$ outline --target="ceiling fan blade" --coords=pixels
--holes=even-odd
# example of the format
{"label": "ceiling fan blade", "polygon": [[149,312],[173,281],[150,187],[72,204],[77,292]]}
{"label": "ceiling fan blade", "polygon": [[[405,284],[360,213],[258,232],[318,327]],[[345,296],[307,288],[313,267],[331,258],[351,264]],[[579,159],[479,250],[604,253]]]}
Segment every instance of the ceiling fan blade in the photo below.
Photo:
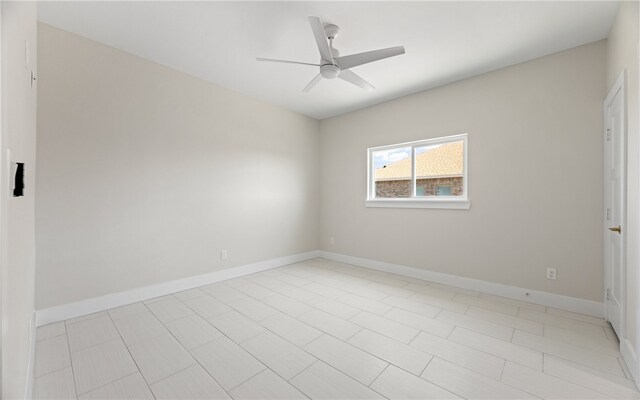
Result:
{"label": "ceiling fan blade", "polygon": [[320,74],[318,74],[308,83],[302,91],[304,92],[308,92],[322,79],[322,75]]}
{"label": "ceiling fan blade", "polygon": [[257,61],[269,62],[280,63],[286,63],[297,64],[315,66],[319,68],[320,64],[309,63],[303,62],[284,60],[275,59],[263,58],[256,58]]}
{"label": "ceiling fan blade", "polygon": [[353,72],[348,70],[341,70],[338,77],[341,79],[353,84],[359,87],[368,91],[372,91],[374,88],[374,86]]}
{"label": "ceiling fan blade", "polygon": [[327,41],[327,36],[325,32],[322,24],[319,18],[312,16],[308,17],[311,27],[312,31],[316,40],[319,52],[321,56],[322,60],[333,63],[333,57],[329,45]]}
{"label": "ceiling fan blade", "polygon": [[403,46],[397,46],[399,47],[394,47],[377,50],[350,55],[338,57],[335,60],[342,70],[379,60],[399,55],[404,54],[405,50]]}

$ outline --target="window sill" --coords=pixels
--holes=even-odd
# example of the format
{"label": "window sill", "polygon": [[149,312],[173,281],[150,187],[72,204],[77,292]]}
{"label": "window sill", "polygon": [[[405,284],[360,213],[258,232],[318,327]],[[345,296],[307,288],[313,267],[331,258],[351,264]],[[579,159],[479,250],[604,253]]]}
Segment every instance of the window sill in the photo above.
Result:
{"label": "window sill", "polygon": [[365,203],[366,207],[398,208],[419,208],[442,209],[469,209],[471,204],[470,200],[466,199],[431,199],[427,200],[417,199],[386,199],[382,200],[367,200]]}

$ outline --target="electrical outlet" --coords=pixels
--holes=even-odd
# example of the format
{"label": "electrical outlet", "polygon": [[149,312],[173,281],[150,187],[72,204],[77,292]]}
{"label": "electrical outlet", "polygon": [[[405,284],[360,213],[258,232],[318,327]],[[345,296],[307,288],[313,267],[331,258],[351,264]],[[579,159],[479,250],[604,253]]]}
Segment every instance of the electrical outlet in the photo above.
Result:
{"label": "electrical outlet", "polygon": [[334,245],[335,243],[335,241],[334,237],[330,237],[329,241],[330,243],[330,245]]}
{"label": "electrical outlet", "polygon": [[227,250],[223,250],[220,252],[220,256],[221,260],[225,260],[229,257],[228,256]]}
{"label": "electrical outlet", "polygon": [[557,272],[555,268],[547,268],[547,272],[546,277],[548,280],[556,280]]}

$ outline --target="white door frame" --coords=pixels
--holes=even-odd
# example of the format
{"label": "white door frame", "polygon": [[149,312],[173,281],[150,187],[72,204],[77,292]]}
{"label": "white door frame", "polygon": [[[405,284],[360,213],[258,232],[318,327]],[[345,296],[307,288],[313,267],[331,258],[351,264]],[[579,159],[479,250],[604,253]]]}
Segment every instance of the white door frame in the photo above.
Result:
{"label": "white door frame", "polygon": [[[627,165],[627,110],[626,87],[626,68],[621,73],[609,92],[604,102],[603,109],[605,121],[603,140],[604,140],[604,202],[605,208],[603,213],[604,227],[604,294],[603,298],[605,319],[609,321],[608,292],[611,287],[610,277],[611,275],[611,267],[609,264],[610,237],[609,226],[610,222],[607,218],[607,207],[610,197],[610,187],[608,184],[608,177],[610,173],[610,157],[608,136],[609,132],[607,125],[608,109],[612,104],[615,97],[619,94],[621,95],[623,117],[622,132],[623,144],[624,148],[622,153],[624,169],[623,176],[623,186],[621,218],[622,226],[621,251],[623,255],[621,259],[624,280],[624,284],[621,289],[624,300],[622,306],[620,318],[620,334],[623,335],[626,330],[626,274],[627,276],[626,243],[627,238],[626,231],[627,227],[626,218],[627,198],[626,200],[627,186],[626,179],[627,175],[626,171]],[[621,342],[624,337],[619,337]]]}
{"label": "white door frame", "polygon": [[[2,313],[3,306],[2,295],[3,293],[2,288],[3,282],[2,278],[4,271],[4,263],[3,258],[5,254],[5,250],[2,238],[2,226],[5,224],[6,218],[2,211],[2,202],[0,199],[0,398],[2,397],[3,370],[2,366],[3,354],[3,347],[4,331]],[[3,172],[2,165],[4,165],[2,146],[4,143],[3,113],[2,102],[2,82],[4,78],[2,74],[2,64],[0,61],[0,197],[6,188],[2,184],[2,178],[1,176]],[[2,47],[2,7],[0,4],[0,47]]]}

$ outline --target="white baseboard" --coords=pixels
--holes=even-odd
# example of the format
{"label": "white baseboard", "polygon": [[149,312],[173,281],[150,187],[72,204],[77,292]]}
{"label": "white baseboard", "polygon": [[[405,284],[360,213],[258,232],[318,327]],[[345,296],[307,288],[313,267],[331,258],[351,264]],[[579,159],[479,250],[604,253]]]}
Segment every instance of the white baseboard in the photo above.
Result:
{"label": "white baseboard", "polygon": [[386,272],[393,273],[452,286],[529,302],[603,318],[604,312],[603,303],[540,291],[506,285],[411,267],[320,250],[307,252],[273,259],[196,276],[102,296],[40,310],[36,311],[36,325],[40,326],[129,304],[161,296],[274,268],[319,257]]}
{"label": "white baseboard", "polygon": [[638,361],[637,352],[636,352],[628,339],[622,339],[620,343],[620,352],[625,363],[637,387],[640,387],[640,377],[638,367]]}
{"label": "white baseboard", "polygon": [[319,250],[307,252],[263,261],[213,272],[126,291],[120,292],[44,309],[37,311],[36,324],[40,326],[129,304],[218,282],[307,260],[319,257]]}
{"label": "white baseboard", "polygon": [[505,297],[570,311],[602,318],[604,314],[604,307],[603,303],[545,292],[501,284],[422,269],[357,257],[321,250],[319,257],[385,272],[398,274],[447,285]]}
{"label": "white baseboard", "polygon": [[34,311],[30,320],[29,333],[29,349],[27,371],[26,384],[25,395],[25,399],[33,399],[34,374],[35,355],[36,349],[36,324],[37,316]]}

